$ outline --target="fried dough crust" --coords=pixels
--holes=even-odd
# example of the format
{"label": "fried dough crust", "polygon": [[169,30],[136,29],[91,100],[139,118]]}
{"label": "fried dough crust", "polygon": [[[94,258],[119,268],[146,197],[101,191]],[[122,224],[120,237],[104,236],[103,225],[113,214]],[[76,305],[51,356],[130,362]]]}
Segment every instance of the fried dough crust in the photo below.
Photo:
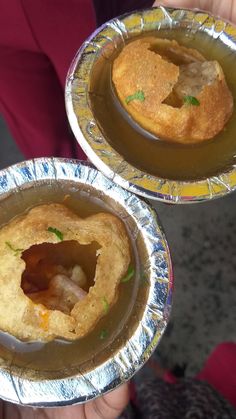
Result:
{"label": "fried dough crust", "polygon": [[[181,46],[177,42],[153,37],[149,37],[128,43],[113,63],[112,79],[119,98],[123,106],[133,118],[137,122],[144,128],[158,137],[174,142],[186,144],[191,144],[213,138],[222,130],[232,114],[233,108],[233,100],[232,95],[227,85],[222,68],[217,61],[207,61],[198,51]],[[142,91],[146,99],[142,100],[135,99],[127,103],[127,98],[138,91]],[[185,96],[192,96],[198,100],[200,106],[194,106],[184,101]]]}
{"label": "fried dough crust", "polygon": [[[73,340],[84,336],[92,330],[100,318],[105,315],[103,302],[104,296],[110,308],[116,302],[119,283],[126,273],[130,262],[130,250],[128,237],[123,223],[114,215],[107,213],[101,213],[82,219],[66,207],[60,204],[50,204],[36,207],[32,209],[26,214],[17,217],[0,230],[0,252],[1,256],[0,273],[0,329],[24,341],[37,340],[49,341],[57,337]],[[21,287],[21,277],[25,267],[25,262],[21,259],[22,251],[34,245],[44,243],[58,243],[58,237],[47,230],[49,226],[54,226],[63,233],[63,240],[75,240],[80,244],[85,245],[97,241],[101,247],[97,260],[95,275],[95,283],[83,300],[76,303],[69,315],[57,310],[49,310],[42,304],[36,304],[25,295]],[[14,251],[5,244],[10,243],[12,248],[20,250]]]}

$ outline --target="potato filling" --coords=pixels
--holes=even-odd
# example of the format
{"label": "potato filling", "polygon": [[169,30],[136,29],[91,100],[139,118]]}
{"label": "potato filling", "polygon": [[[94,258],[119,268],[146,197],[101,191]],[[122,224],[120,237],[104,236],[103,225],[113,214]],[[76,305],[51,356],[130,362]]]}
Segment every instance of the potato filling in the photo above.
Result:
{"label": "potato filling", "polygon": [[75,304],[86,296],[90,287],[94,285],[94,280],[96,264],[96,253],[100,247],[95,243],[89,245],[81,245],[74,241],[65,241],[57,244],[43,243],[39,245],[35,245],[23,252],[22,257],[26,264],[26,268],[22,275],[21,287],[26,295],[36,304],[42,304],[47,308],[53,310],[58,310],[69,315]]}

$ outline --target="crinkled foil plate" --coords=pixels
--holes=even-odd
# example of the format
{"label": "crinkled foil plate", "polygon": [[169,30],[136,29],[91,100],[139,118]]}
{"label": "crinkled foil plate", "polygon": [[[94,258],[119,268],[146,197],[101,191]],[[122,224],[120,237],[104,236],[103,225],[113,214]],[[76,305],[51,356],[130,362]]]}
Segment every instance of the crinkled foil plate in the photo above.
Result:
{"label": "crinkled foil plate", "polygon": [[20,163],[0,172],[0,225],[4,224],[14,215],[21,213],[27,209],[29,204],[26,199],[27,190],[32,189],[36,198],[30,206],[44,203],[46,198],[42,196],[42,185],[46,186],[51,190],[63,188],[63,193],[71,194],[78,199],[82,197],[89,200],[94,199],[101,202],[124,221],[137,252],[136,269],[139,274],[135,279],[136,295],[132,311],[121,330],[119,330],[111,342],[104,343],[103,354],[109,344],[109,356],[101,362],[101,354],[96,355],[94,359],[90,359],[88,365],[76,366],[73,375],[60,371],[60,378],[52,378],[53,372],[47,371],[42,371],[37,375],[29,367],[21,368],[14,365],[14,352],[8,361],[0,357],[0,398],[19,404],[43,407],[66,405],[85,402],[109,391],[131,378],[143,365],[151,355],[159,341],[167,324],[170,312],[173,280],[171,262],[167,243],[154,210],[143,200],[118,186],[88,164],[64,159],[53,159],[38,159]]}
{"label": "crinkled foil plate", "polygon": [[95,166],[105,175],[121,186],[139,195],[152,199],[173,203],[195,203],[223,196],[236,189],[236,167],[229,172],[200,181],[175,181],[167,180],[153,176],[136,168],[124,160],[121,155],[117,153],[105,139],[95,120],[94,116],[89,106],[88,93],[88,86],[93,65],[101,55],[109,57],[120,44],[124,44],[125,40],[141,33],[167,28],[171,29],[179,27],[187,29],[189,34],[199,30],[216,39],[220,39],[235,55],[236,51],[236,28],[230,24],[205,12],[194,10],[173,9],[160,7],[135,12],[110,21],[94,32],[77,53],[68,73],[65,93],[68,118],[74,134],[84,151]]}

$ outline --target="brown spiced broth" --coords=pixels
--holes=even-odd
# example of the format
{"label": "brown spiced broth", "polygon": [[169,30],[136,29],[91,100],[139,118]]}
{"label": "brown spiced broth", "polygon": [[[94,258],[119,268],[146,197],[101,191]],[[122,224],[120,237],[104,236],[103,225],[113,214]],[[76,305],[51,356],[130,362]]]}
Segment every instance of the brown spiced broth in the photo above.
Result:
{"label": "brown spiced broth", "polygon": [[[114,103],[111,91],[111,75],[113,60],[119,55],[119,50],[109,58],[100,58],[94,66],[89,88],[91,107],[98,124],[106,139],[116,151],[120,153],[126,161],[145,172],[167,179],[180,180],[200,180],[230,170],[235,163],[236,157],[236,104],[232,116],[222,132],[218,134],[215,138],[199,144],[191,145],[181,145],[161,140],[153,140],[147,137],[142,131],[135,128],[132,122],[127,121]],[[157,32],[147,33],[142,36],[157,36],[163,38],[174,39],[184,46],[196,49],[204,55],[207,60],[216,60],[221,64],[229,87],[236,103],[236,52],[233,52],[218,39],[216,40],[207,34],[199,31],[195,33],[189,32],[179,29],[161,30]]]}

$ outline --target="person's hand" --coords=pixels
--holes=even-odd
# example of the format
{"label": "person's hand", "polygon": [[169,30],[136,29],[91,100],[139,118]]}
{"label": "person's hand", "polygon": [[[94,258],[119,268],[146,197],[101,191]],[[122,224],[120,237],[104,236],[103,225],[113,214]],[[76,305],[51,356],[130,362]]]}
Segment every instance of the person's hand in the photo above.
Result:
{"label": "person's hand", "polygon": [[126,383],[120,387],[104,396],[103,396],[85,404],[76,406],[60,408],[42,409],[36,409],[14,405],[10,403],[4,402],[0,406],[0,419],[116,419],[122,412],[128,403],[129,397],[128,385]]}
{"label": "person's hand", "polygon": [[219,0],[163,0],[161,1],[155,1],[154,6],[162,5],[164,6],[175,7],[192,8],[196,8],[209,11],[215,15],[220,16],[229,20],[236,23],[236,0],[223,0],[225,1]]}

